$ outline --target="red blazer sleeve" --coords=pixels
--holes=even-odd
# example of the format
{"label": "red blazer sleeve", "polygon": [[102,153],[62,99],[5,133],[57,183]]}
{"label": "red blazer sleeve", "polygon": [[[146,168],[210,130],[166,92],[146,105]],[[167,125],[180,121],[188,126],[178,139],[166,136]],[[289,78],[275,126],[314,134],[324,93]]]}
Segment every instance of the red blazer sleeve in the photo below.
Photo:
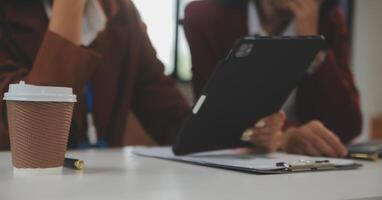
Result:
{"label": "red blazer sleeve", "polygon": [[343,142],[347,143],[356,137],[361,132],[362,118],[360,108],[360,98],[354,82],[353,74],[350,68],[350,37],[345,23],[338,7],[335,7],[326,18],[321,19],[321,33],[325,35],[328,46],[327,55],[326,59],[314,74],[307,78],[299,88],[297,104],[298,115],[302,118],[302,122],[306,122],[313,119],[317,119],[324,123],[327,127],[340,137]]}
{"label": "red blazer sleeve", "polygon": [[201,30],[204,30],[203,23],[204,18],[197,13],[201,13],[198,6],[198,2],[192,2],[185,8],[184,29],[185,33],[190,49],[192,60],[192,68],[193,76],[192,81],[194,93],[196,99],[200,96],[201,92],[208,80],[213,71],[216,64],[216,61],[220,59],[218,55],[214,52],[212,45],[210,45],[210,41],[207,37],[206,33]]}
{"label": "red blazer sleeve", "polygon": [[176,134],[186,116],[189,112],[190,108],[187,102],[178,90],[174,81],[171,77],[164,75],[164,66],[156,56],[156,52],[153,47],[146,32],[146,28],[141,20],[137,18],[135,21],[139,24],[136,25],[139,37],[139,43],[141,46],[139,53],[137,79],[135,84],[133,102],[133,110],[147,132],[161,145],[168,145],[174,143]]}
{"label": "red blazer sleeve", "polygon": [[[6,116],[6,110],[5,101],[3,101],[3,95],[8,89],[8,85],[23,80],[30,84],[41,85],[73,87],[75,93],[80,92],[85,83],[86,80],[98,62],[99,58],[95,53],[75,45],[56,34],[48,31],[45,36],[42,44],[34,61],[33,66],[26,66],[13,58],[8,51],[10,50],[3,44],[0,48],[0,107],[1,111],[0,130],[0,150],[5,150],[9,149],[9,141]],[[0,38],[3,40],[6,38]]]}
{"label": "red blazer sleeve", "polygon": [[32,68],[29,72],[25,79],[29,84],[56,86],[72,87],[75,93],[82,93],[82,90],[86,82],[100,61],[101,57],[100,55],[93,51],[76,45],[56,34],[48,30],[36,57]]}

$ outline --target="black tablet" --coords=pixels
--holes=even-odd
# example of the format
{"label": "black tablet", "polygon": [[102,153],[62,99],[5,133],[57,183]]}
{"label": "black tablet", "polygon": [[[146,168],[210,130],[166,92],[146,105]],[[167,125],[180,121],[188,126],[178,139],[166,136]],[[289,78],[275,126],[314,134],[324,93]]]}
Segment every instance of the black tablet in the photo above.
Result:
{"label": "black tablet", "polygon": [[238,40],[227,57],[217,68],[205,87],[179,132],[173,150],[176,155],[181,155],[205,151],[250,146],[250,144],[240,140],[243,132],[257,121],[262,118],[279,111],[293,89],[297,87],[307,73],[308,69],[318,52],[324,48],[325,42],[323,36],[300,36],[296,37],[249,37]]}

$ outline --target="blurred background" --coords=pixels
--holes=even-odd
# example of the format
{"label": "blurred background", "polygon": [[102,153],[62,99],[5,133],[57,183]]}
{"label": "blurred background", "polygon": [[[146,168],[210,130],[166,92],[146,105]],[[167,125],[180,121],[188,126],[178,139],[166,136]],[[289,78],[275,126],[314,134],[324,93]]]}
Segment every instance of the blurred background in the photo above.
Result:
{"label": "blurred background", "polygon": [[[382,19],[382,12],[380,12],[382,5],[382,0],[341,0],[340,3],[342,10],[351,31],[352,39],[352,66],[358,88],[361,94],[363,117],[363,130],[361,135],[356,141],[364,141],[373,138],[377,138],[382,139],[382,86],[381,82],[382,76]],[[185,6],[193,0],[133,0],[148,28],[148,33],[157,52],[159,57],[166,66],[165,73],[174,77],[179,83],[179,87],[191,103],[193,99],[190,81],[192,77],[191,68],[191,58],[188,45],[183,31],[182,22]]]}

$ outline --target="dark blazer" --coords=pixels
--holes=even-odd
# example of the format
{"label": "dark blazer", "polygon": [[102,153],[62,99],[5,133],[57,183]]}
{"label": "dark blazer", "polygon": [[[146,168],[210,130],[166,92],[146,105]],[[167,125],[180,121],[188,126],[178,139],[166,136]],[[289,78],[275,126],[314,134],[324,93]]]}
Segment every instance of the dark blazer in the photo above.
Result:
{"label": "dark blazer", "polygon": [[[113,146],[121,146],[129,111],[133,111],[149,134],[160,144],[169,144],[174,141],[175,133],[189,110],[189,106],[176,88],[172,79],[163,75],[164,68],[162,64],[156,57],[156,53],[149,40],[142,22],[133,4],[128,0],[101,0],[102,4],[108,19],[107,27],[88,48],[77,46],[54,33],[46,30],[49,22],[41,1],[37,0],[25,1],[13,0],[11,1],[1,1],[0,5],[6,16],[11,34],[14,42],[10,42],[3,31],[0,32],[0,110],[2,114],[0,118],[0,149],[9,149],[9,141],[6,120],[6,108],[2,96],[7,89],[9,84],[24,80],[31,84],[41,85],[73,87],[79,101],[75,106],[71,135],[74,144],[86,140],[86,110],[84,100],[84,84],[90,79],[92,83],[94,92],[94,113],[95,123],[100,138],[104,138]],[[15,51],[16,46],[20,47],[20,51]]]}
{"label": "dark blazer", "polygon": [[[315,73],[307,78],[303,82],[299,87],[297,97],[297,115],[301,121],[293,123],[301,124],[316,119],[321,121],[341,138],[343,142],[348,142],[354,138],[360,133],[362,121],[360,107],[360,98],[355,85],[349,62],[350,60],[350,37],[345,23],[338,7],[335,6],[320,19],[319,28],[320,33],[326,37],[328,46],[327,56],[326,59]],[[199,96],[202,89],[215,67],[218,61],[226,56],[235,40],[248,35],[247,18],[247,6],[225,6],[221,4],[221,0],[202,0],[190,3],[186,9],[184,23],[184,28],[189,44],[192,56],[193,83],[195,95]]]}

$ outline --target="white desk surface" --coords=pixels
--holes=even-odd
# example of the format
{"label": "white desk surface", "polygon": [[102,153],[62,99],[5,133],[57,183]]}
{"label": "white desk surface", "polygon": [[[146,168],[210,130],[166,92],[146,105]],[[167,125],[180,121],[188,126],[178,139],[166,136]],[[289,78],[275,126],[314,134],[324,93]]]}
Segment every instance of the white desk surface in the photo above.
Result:
{"label": "white desk surface", "polygon": [[132,154],[129,147],[124,149],[77,151],[69,152],[68,156],[85,160],[86,168],[83,172],[65,169],[63,175],[23,176],[14,176],[11,164],[11,156],[9,152],[0,152],[0,200],[11,200],[15,199],[26,200],[42,200],[46,199],[65,200],[93,200],[104,199],[111,200],[115,199],[128,200],[158,199],[169,200],[193,200],[206,199],[210,200],[265,199],[356,199],[382,197],[382,162],[361,162],[365,166],[358,170],[304,173],[281,175],[256,175],[224,170],[137,156]]}

